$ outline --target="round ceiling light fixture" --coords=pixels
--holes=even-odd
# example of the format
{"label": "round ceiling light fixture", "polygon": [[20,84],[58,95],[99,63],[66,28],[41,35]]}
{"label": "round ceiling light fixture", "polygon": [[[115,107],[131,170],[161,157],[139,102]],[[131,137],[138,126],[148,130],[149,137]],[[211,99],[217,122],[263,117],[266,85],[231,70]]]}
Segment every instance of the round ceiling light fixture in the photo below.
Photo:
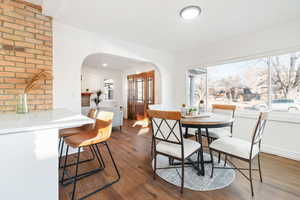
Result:
{"label": "round ceiling light fixture", "polygon": [[181,8],[180,15],[183,19],[188,20],[194,19],[199,16],[201,12],[201,8],[198,6],[186,6],[188,7],[184,7],[182,10]]}
{"label": "round ceiling light fixture", "polygon": [[103,63],[102,65],[103,67],[107,67],[109,65],[107,63]]}

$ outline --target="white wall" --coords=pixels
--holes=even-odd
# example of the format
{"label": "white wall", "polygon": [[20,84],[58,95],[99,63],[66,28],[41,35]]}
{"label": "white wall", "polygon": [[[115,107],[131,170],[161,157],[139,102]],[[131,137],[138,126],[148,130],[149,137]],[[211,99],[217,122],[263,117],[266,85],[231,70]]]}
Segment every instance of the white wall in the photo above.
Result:
{"label": "white wall", "polygon": [[127,76],[132,74],[136,74],[144,72],[146,72],[154,70],[155,72],[155,103],[157,104],[161,104],[162,100],[162,96],[161,91],[162,93],[161,86],[161,75],[156,66],[140,66],[138,67],[134,67],[128,68],[128,69],[123,71],[123,93],[124,91],[123,99],[124,117],[127,118],[127,107],[128,103],[127,99],[128,91],[128,85]]}
{"label": "white wall", "polygon": [[103,37],[99,34],[93,33],[66,25],[54,20],[53,25],[53,61],[54,65],[53,98],[54,108],[66,108],[79,113],[81,112],[81,85],[80,81],[81,67],[83,60],[89,55],[95,53],[104,53],[116,55],[154,63],[156,65],[162,76],[162,94],[163,92],[162,103],[173,104],[174,100],[173,96],[173,92],[171,88],[172,70],[174,63],[173,56],[165,52],[155,50],[148,48],[125,42],[114,40],[110,38]]}
{"label": "white wall", "polygon": [[[274,55],[296,51],[300,51],[300,21],[292,21],[290,23],[267,29],[263,31],[255,33],[249,33],[248,35],[238,36],[234,38],[212,44],[208,44],[192,51],[186,52],[181,52],[176,55],[176,73],[174,78],[176,81],[173,86],[177,88],[176,93],[176,104],[179,105],[186,102],[186,90],[185,77],[187,69],[197,66],[210,66],[266,56],[269,55]],[[271,113],[270,120],[267,125],[263,142],[263,151],[274,154],[298,160],[300,160],[300,116],[290,116],[290,114],[276,113]],[[235,122],[234,135],[242,138],[249,139],[253,129],[257,114],[253,114],[237,113],[237,118]]]}
{"label": "white wall", "polygon": [[104,90],[104,80],[107,79],[111,79],[114,81],[113,88],[113,99],[118,105],[122,105],[123,103],[123,88],[122,75],[122,71],[120,70],[113,69],[97,68],[93,67],[83,66],[82,69],[82,78],[81,91],[84,92],[88,89],[93,92],[99,90],[100,88],[103,92]]}
{"label": "white wall", "polygon": [[[54,107],[61,107],[68,108],[73,111],[80,112],[80,75],[81,65],[85,57],[93,53],[107,53],[136,59],[154,63],[158,68],[161,74],[162,91],[161,100],[163,104],[173,104],[180,105],[186,101],[185,96],[185,73],[188,68],[195,66],[206,66],[236,61],[281,53],[285,53],[295,50],[300,50],[300,23],[297,21],[272,28],[267,29],[264,31],[241,36],[212,44],[204,45],[192,51],[179,53],[174,55],[128,43],[118,41],[62,24],[54,20],[54,82]],[[282,122],[283,121],[271,119],[267,127],[263,145],[264,151],[300,160],[300,129],[299,124]],[[237,117],[235,132],[240,137],[248,139],[253,127],[254,118],[241,115]]]}

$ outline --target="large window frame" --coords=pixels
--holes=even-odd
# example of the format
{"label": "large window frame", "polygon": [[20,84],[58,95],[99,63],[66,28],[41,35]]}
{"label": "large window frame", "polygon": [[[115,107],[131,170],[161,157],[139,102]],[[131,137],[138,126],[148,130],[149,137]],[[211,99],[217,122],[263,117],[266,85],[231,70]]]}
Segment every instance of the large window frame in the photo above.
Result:
{"label": "large window frame", "polygon": [[[292,112],[284,112],[276,111],[272,110],[272,100],[276,99],[277,98],[273,98],[272,91],[272,64],[268,63],[267,68],[267,79],[266,81],[268,94],[267,92],[267,103],[268,111],[269,109],[272,113],[274,121],[275,120],[282,121],[295,122],[295,121],[299,122],[300,120],[300,112],[290,113]],[[202,66],[203,67],[194,67],[187,70],[186,77],[186,102],[190,107],[191,101],[191,95],[189,94],[190,90],[190,79],[189,81],[190,76],[190,72],[191,70],[200,69],[207,69],[210,67],[214,67],[219,65],[235,63],[251,60],[256,59],[265,59],[269,62],[276,56],[284,56],[287,54],[292,54],[290,50],[289,52],[284,52],[279,54],[275,54],[266,56],[259,56],[252,58],[244,58],[246,59],[240,58],[235,60],[231,60],[227,62],[219,63],[215,65],[210,65],[206,67]],[[242,109],[237,111],[243,116],[248,117],[252,115],[253,116],[257,116],[253,114],[259,111],[243,110]],[[205,105],[207,109],[208,96],[208,93],[206,93],[206,98]],[[207,80],[206,87],[206,91],[208,91],[209,86],[208,82],[208,78],[206,78]],[[299,49],[293,52],[295,52],[299,53]]]}

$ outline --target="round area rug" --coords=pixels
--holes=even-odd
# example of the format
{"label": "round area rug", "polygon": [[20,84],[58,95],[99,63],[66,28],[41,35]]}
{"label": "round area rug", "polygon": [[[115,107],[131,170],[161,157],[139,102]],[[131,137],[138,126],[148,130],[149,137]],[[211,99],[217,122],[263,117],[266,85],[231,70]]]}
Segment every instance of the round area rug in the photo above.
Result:
{"label": "round area rug", "polygon": [[[205,171],[205,176],[198,176],[196,170],[192,167],[185,167],[184,178],[184,187],[192,190],[201,191],[207,191],[219,189],[224,188],[230,185],[234,181],[235,177],[235,171],[232,169],[214,169],[214,174],[213,178],[210,178],[212,165],[208,163],[204,165]],[[157,169],[156,172],[157,175],[166,181],[172,184],[181,187],[181,168],[163,169]],[[169,167],[169,160],[167,156],[157,155],[157,168],[165,167]],[[215,161],[219,160],[214,156],[215,167],[224,167],[224,161],[220,160],[222,161],[219,163]],[[210,160],[210,155],[204,152],[204,160]],[[194,154],[191,158],[192,160],[196,161],[198,155]],[[226,167],[231,167],[228,163]],[[154,164],[152,161],[152,168]],[[176,159],[175,162],[179,162]]]}

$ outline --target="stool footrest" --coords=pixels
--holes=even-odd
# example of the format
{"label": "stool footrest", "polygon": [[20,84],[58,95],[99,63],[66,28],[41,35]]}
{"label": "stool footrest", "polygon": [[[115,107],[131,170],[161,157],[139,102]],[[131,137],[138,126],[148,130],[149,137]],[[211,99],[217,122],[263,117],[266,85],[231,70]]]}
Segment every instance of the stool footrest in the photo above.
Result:
{"label": "stool footrest", "polygon": [[[93,158],[89,159],[87,159],[85,160],[79,161],[79,165],[80,164],[87,162],[92,161],[95,159]],[[77,164],[76,162],[68,164],[65,166],[68,167],[73,166]],[[63,165],[58,168],[63,168],[64,166]]]}
{"label": "stool footrest", "polygon": [[[100,169],[95,169],[84,173],[78,174],[76,179],[79,180],[90,176],[103,170],[105,168],[98,168]],[[76,176],[73,176],[69,177],[61,181],[62,185],[65,186],[66,186],[74,182]],[[64,182],[67,181],[66,183]]]}

